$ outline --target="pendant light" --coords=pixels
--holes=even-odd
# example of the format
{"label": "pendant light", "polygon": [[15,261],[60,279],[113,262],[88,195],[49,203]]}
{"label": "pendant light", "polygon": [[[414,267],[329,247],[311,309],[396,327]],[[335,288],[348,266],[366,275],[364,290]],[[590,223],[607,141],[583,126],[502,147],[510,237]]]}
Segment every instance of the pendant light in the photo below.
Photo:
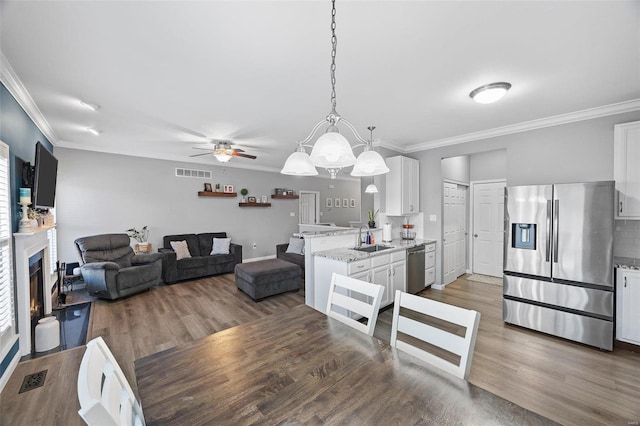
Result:
{"label": "pendant light", "polygon": [[[288,157],[282,170],[281,174],[304,176],[318,175],[316,167],[326,168],[332,179],[336,178],[338,172],[345,167],[354,166],[351,176],[373,176],[390,172],[383,158],[373,150],[372,142],[362,138],[351,123],[339,115],[336,110],[336,80],[335,73],[336,65],[335,61],[337,44],[335,15],[336,16],[335,0],[332,1],[331,42],[332,43],[330,75],[331,85],[331,111],[325,119],[320,121],[306,138],[298,143],[296,151]],[[345,137],[339,133],[338,124],[344,124],[353,134],[359,143],[352,147]],[[324,134],[319,137],[313,145],[310,143],[317,131],[328,123]],[[364,151],[356,158],[353,152],[353,148],[364,146]],[[310,155],[306,154],[305,147],[313,148]]]}

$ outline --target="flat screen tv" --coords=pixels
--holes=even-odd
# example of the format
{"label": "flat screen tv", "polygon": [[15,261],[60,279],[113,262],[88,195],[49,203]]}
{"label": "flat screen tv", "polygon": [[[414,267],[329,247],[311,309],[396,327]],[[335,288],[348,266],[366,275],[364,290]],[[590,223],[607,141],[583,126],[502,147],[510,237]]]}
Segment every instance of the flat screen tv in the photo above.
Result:
{"label": "flat screen tv", "polygon": [[58,160],[38,141],[36,145],[34,188],[34,196],[33,205],[37,208],[53,208],[54,206],[56,188],[57,170]]}

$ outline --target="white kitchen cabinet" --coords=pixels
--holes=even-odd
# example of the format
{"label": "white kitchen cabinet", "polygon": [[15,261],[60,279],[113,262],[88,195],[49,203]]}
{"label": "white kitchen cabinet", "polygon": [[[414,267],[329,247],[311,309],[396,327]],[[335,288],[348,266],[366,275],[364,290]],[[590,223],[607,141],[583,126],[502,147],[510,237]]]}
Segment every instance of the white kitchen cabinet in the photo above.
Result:
{"label": "white kitchen cabinet", "polygon": [[622,341],[638,345],[640,344],[640,271],[622,269],[618,268],[616,271],[616,305],[617,309],[616,318],[616,339]]}
{"label": "white kitchen cabinet", "polygon": [[436,246],[435,242],[425,245],[425,288],[435,283],[435,274],[436,254],[435,250]]}
{"label": "white kitchen cabinet", "polygon": [[389,216],[398,216],[416,214],[419,212],[419,164],[418,160],[402,156],[389,157],[385,159],[386,163],[390,170],[386,175],[386,183],[385,187],[386,199],[386,214]]}
{"label": "white kitchen cabinet", "polygon": [[406,292],[406,260],[391,263],[390,268],[390,278],[389,293],[390,303],[394,302],[396,289],[405,292]]}
{"label": "white kitchen cabinet", "polygon": [[389,297],[390,287],[390,256],[386,254],[377,256],[371,258],[371,282],[384,287],[384,291],[382,297],[380,306],[383,307],[388,305],[393,302]]}
{"label": "white kitchen cabinet", "polygon": [[621,219],[635,219],[640,220],[640,121],[633,122],[615,125],[614,130],[614,176],[618,199],[616,213],[617,217]]}

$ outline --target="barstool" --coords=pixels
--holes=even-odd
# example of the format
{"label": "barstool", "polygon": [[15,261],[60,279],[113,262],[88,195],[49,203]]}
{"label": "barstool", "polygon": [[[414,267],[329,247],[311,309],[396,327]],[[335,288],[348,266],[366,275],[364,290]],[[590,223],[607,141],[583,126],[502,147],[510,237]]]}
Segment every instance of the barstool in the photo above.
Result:
{"label": "barstool", "polygon": [[50,316],[39,319],[35,329],[35,348],[36,352],[44,352],[55,348],[60,345],[60,327],[59,322],[54,316]]}

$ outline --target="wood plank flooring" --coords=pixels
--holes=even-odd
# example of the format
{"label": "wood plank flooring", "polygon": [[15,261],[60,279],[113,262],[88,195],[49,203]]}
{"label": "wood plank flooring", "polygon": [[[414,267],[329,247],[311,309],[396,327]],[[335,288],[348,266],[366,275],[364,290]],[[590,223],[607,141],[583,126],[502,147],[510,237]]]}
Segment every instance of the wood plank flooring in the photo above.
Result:
{"label": "wood plank flooring", "polygon": [[[469,281],[461,277],[443,291],[427,290],[422,293],[425,297],[480,311],[482,315],[470,378],[472,383],[526,408],[563,424],[572,425],[630,425],[640,421],[640,354],[617,348],[613,353],[606,352],[502,323],[502,302],[500,286]],[[233,273],[154,289],[119,301],[98,301],[93,306],[88,340],[101,334],[111,349],[137,393],[133,365],[135,359],[200,338],[218,331],[283,311],[304,301],[303,293],[288,293],[269,298],[257,304],[236,289]],[[76,392],[77,371],[84,349],[78,348],[19,364],[0,397],[0,425],[83,425],[76,412],[79,408]],[[24,376],[48,368],[45,386],[18,395]],[[392,310],[381,312],[376,328],[375,336],[389,342]]]}

